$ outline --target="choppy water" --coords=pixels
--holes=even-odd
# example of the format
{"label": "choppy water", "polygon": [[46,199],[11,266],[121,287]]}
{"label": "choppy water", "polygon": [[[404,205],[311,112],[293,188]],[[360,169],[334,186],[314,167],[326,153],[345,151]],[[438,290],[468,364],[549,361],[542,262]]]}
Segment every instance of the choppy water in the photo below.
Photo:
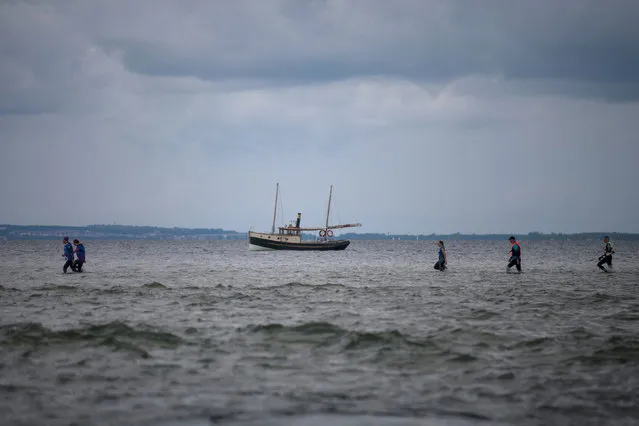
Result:
{"label": "choppy water", "polygon": [[639,424],[639,286],[639,243],[616,241],[615,272],[607,275],[597,270],[592,259],[598,254],[599,242],[523,242],[523,274],[505,274],[508,242],[448,242],[450,270],[442,273],[432,269],[438,251],[432,241],[354,242],[345,252],[248,252],[245,242],[88,242],[86,273],[62,275],[60,242],[0,242],[0,419],[4,424],[27,425],[221,425],[466,425]]}

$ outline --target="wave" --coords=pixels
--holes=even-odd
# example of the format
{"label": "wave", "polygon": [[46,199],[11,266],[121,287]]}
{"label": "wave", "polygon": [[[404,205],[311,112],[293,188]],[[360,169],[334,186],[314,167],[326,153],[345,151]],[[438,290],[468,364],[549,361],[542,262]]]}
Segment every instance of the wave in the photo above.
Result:
{"label": "wave", "polygon": [[255,290],[262,290],[266,291],[286,289],[288,290],[295,289],[305,289],[317,291],[325,290],[329,290],[350,289],[346,286],[341,284],[328,283],[320,284],[309,284],[298,282],[290,282],[288,283],[266,287],[260,287]]}
{"label": "wave", "polygon": [[615,364],[627,364],[635,362],[639,357],[639,339],[632,336],[627,336],[613,335],[603,342],[598,349],[593,348],[587,353],[571,357],[565,360],[568,365],[579,364],[577,365],[597,366]]}
{"label": "wave", "polygon": [[626,295],[617,295],[613,294],[596,292],[595,294],[588,295],[583,298],[584,302],[597,303],[608,301],[623,301],[626,299]]}
{"label": "wave", "polygon": [[153,281],[153,282],[145,284],[141,286],[142,288],[151,289],[162,289],[164,290],[169,288],[165,285],[159,282]]}
{"label": "wave", "polygon": [[331,333],[340,333],[345,331],[341,328],[332,324],[324,322],[309,322],[311,323],[306,323],[296,326],[285,326],[278,323],[250,326],[246,329],[256,332],[278,333],[285,332],[289,332],[298,333],[302,335],[322,334]]}
{"label": "wave", "polygon": [[289,343],[305,343],[314,342],[320,346],[326,345],[330,346],[335,345],[346,351],[353,350],[368,349],[376,347],[433,347],[437,345],[429,341],[423,342],[412,339],[396,330],[380,331],[366,331],[348,330],[327,322],[310,322],[294,326],[286,326],[278,323],[262,325],[255,325],[247,327],[245,331],[267,335],[269,339],[273,339]]}
{"label": "wave", "polygon": [[181,338],[171,333],[155,330],[144,326],[132,327],[121,322],[115,321],[109,323],[62,330],[52,330],[39,323],[20,323],[0,326],[0,343],[4,346],[40,348],[58,345],[75,344],[84,344],[89,346],[108,347],[119,350],[135,353],[144,358],[150,358],[149,353],[141,346],[150,347],[157,347],[170,349],[178,346],[182,342]]}
{"label": "wave", "polygon": [[500,313],[480,308],[481,309],[472,309],[470,318],[472,319],[481,320],[486,320],[493,319],[493,318],[501,316],[501,314]]}
{"label": "wave", "polygon": [[624,321],[635,321],[639,320],[639,312],[620,312],[606,317],[606,319],[610,319]]}
{"label": "wave", "polygon": [[537,349],[537,348],[545,346],[554,342],[553,338],[543,336],[545,337],[536,337],[517,342],[509,348],[533,348]]}
{"label": "wave", "polygon": [[129,291],[125,288],[120,286],[111,286],[113,287],[97,289],[96,291],[101,294],[119,294],[126,293]]}
{"label": "wave", "polygon": [[245,300],[249,301],[258,300],[262,300],[258,297],[239,292],[235,292],[232,296],[224,297],[224,299],[237,300]]}
{"label": "wave", "polygon": [[77,286],[63,285],[49,284],[45,284],[45,285],[34,289],[37,291],[41,291],[60,290],[77,290],[78,288]]}
{"label": "wave", "polygon": [[626,336],[611,336],[606,342],[603,348],[594,352],[593,356],[604,360],[617,362],[620,363],[624,363],[636,361],[639,357],[639,340],[634,337]]}

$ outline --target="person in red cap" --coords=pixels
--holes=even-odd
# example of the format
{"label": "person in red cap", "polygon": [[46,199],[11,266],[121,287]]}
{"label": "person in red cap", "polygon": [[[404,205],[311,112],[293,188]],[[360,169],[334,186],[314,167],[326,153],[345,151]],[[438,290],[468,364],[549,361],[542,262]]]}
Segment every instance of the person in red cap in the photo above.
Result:
{"label": "person in red cap", "polygon": [[516,266],[517,271],[521,273],[521,247],[519,243],[514,236],[509,236],[509,240],[511,244],[510,258],[507,267],[508,272],[512,266]]}
{"label": "person in red cap", "polygon": [[66,260],[66,261],[63,267],[63,272],[66,273],[68,268],[71,267],[71,269],[75,271],[75,267],[73,265],[73,257],[74,259],[73,251],[73,247],[69,241],[69,237],[65,237],[63,238],[64,250],[64,254],[62,255]]}

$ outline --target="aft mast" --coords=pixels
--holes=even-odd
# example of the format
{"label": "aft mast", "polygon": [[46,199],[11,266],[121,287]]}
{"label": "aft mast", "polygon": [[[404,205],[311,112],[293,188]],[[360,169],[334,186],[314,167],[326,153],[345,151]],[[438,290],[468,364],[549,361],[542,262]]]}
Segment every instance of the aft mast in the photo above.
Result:
{"label": "aft mast", "polygon": [[276,183],[276,193],[275,200],[274,213],[273,218],[272,229],[271,233],[274,234],[275,232],[275,226],[276,216],[277,206],[279,187],[279,183]]}
{"label": "aft mast", "polygon": [[330,189],[328,203],[328,204],[325,229],[328,230],[329,224],[330,209],[331,203],[332,191],[333,187],[331,184]]}

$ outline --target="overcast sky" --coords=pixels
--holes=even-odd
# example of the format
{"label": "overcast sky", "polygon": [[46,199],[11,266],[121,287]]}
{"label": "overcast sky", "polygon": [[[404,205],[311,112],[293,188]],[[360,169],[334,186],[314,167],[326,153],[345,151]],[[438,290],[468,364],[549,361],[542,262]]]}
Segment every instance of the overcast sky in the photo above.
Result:
{"label": "overcast sky", "polygon": [[271,224],[276,181],[280,183],[284,224],[300,212],[307,227],[323,223],[330,184],[334,184],[332,223],[362,222],[358,232],[426,233],[495,233],[611,231],[639,232],[639,2],[632,0],[438,1],[416,0],[200,0],[75,1],[1,0],[0,5],[0,223],[64,225],[119,224],[268,230]]}

